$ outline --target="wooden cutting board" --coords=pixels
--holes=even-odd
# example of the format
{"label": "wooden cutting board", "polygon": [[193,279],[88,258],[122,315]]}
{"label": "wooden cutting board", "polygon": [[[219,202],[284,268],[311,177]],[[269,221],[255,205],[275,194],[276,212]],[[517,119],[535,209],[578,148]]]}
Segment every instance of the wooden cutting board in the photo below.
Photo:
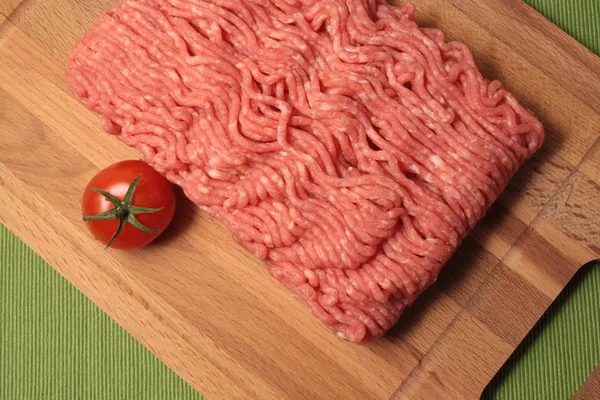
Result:
{"label": "wooden cutting board", "polygon": [[547,129],[546,146],[524,166],[504,195],[465,242],[434,285],[411,307],[388,336],[363,346],[341,342],[310,315],[307,308],[267,274],[262,263],[233,243],[220,223],[209,218],[180,196],[179,212],[172,227],[156,244],[136,252],[106,251],[90,238],[80,219],[79,198],[88,180],[103,166],[138,155],[100,129],[98,118],[69,96],[62,75],[69,49],[101,11],[111,8],[114,0],[0,0],[0,220],[141,342],[208,399],[389,399],[475,398],[582,264],[600,256],[600,60],[519,0],[415,0],[421,25],[442,28],[449,38],[468,42],[486,76],[499,79],[541,118]]}

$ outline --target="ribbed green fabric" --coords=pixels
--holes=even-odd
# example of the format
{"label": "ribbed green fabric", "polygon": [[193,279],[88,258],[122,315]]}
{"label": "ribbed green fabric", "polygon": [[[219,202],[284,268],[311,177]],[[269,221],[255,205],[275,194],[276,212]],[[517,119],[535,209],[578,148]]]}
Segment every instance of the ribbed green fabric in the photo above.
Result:
{"label": "ribbed green fabric", "polygon": [[[4,227],[0,224],[0,400],[174,400],[203,399],[197,393],[69,283]],[[505,400],[538,399],[548,400],[569,399],[600,360],[600,263],[582,270],[521,345],[486,390],[483,399]],[[600,55],[600,0],[525,0],[531,5],[594,52]]]}
{"label": "ribbed green fabric", "polygon": [[4,226],[0,224],[0,400],[180,400],[201,400],[202,397],[60,275]]}
{"label": "ribbed green fabric", "polygon": [[524,0],[530,5],[580,42],[585,46],[597,54],[600,54],[600,0]]}

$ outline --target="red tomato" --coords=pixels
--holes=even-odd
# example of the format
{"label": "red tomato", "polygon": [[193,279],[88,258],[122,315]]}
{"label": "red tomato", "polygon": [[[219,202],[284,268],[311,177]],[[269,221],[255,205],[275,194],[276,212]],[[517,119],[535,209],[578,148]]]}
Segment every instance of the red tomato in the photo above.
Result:
{"label": "red tomato", "polygon": [[[82,210],[85,223],[95,238],[104,244],[116,249],[132,249],[145,246],[161,234],[171,222],[175,211],[175,197],[172,184],[159,173],[143,161],[129,160],[114,164],[99,172],[88,184],[82,198]],[[133,193],[130,199],[126,199],[128,190]]]}

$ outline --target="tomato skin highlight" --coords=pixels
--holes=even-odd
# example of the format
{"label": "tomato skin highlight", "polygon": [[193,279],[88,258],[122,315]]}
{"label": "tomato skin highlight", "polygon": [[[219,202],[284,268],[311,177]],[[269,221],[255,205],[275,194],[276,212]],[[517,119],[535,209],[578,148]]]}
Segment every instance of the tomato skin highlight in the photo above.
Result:
{"label": "tomato skin highlight", "polygon": [[[102,189],[120,199],[124,198],[129,187],[136,177],[141,174],[141,178],[134,193],[131,204],[138,207],[155,208],[163,208],[153,213],[135,215],[138,221],[155,232],[151,233],[142,231],[127,222],[120,234],[111,244],[109,248],[122,249],[133,249],[142,247],[150,243],[164,231],[171,222],[175,212],[176,201],[172,184],[164,177],[145,162],[138,160],[127,160],[112,165],[101,171],[90,180],[83,194],[82,201],[82,212],[84,216],[96,215],[114,208],[113,204],[101,194],[90,190],[92,188]],[[100,220],[86,221],[85,224],[96,239],[106,245],[120,226],[118,218],[109,220]]]}

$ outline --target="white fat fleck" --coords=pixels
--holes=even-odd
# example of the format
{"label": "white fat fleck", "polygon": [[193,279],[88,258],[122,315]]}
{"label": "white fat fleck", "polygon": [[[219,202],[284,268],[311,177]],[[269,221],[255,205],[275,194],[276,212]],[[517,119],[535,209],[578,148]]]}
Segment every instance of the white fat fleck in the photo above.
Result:
{"label": "white fat fleck", "polygon": [[346,253],[342,253],[341,255],[341,259],[344,265],[349,267],[350,265],[351,267],[351,260]]}
{"label": "white fat fleck", "polygon": [[344,333],[340,332],[337,332],[336,334],[340,339],[345,340],[347,339],[347,337]]}
{"label": "white fat fleck", "polygon": [[217,166],[221,164],[221,160],[219,156],[218,158],[217,156],[215,157],[211,157],[208,162],[209,165],[213,166]]}
{"label": "white fat fleck", "polygon": [[269,180],[269,179],[263,176],[263,177],[260,178],[260,182],[265,185],[268,185],[270,181]]}
{"label": "white fat fleck", "polygon": [[351,172],[355,169],[352,167],[348,167],[347,171],[348,169],[348,172]]}
{"label": "white fat fleck", "polygon": [[289,223],[288,228],[290,230],[294,229],[296,225],[295,222],[294,223],[293,221]]}
{"label": "white fat fleck", "polygon": [[442,159],[437,155],[433,155],[435,156],[430,157],[430,161],[435,165],[438,167],[442,165]]}
{"label": "white fat fleck", "polygon": [[[235,204],[235,200],[234,198],[230,198],[224,201],[223,206],[225,209],[229,209],[232,208]],[[238,210],[233,210],[232,215],[234,215],[238,214]]]}
{"label": "white fat fleck", "polygon": [[335,202],[335,197],[331,195],[331,196],[328,197],[328,200],[331,202]]}
{"label": "white fat fleck", "polygon": [[454,119],[454,114],[451,112],[447,111],[443,113],[442,118],[442,122],[447,123],[449,123],[453,121]]}
{"label": "white fat fleck", "polygon": [[199,192],[203,194],[207,194],[210,193],[210,188],[207,187],[202,185],[198,185],[197,188]]}
{"label": "white fat fleck", "polygon": [[207,172],[208,176],[209,176],[214,179],[220,179],[223,175],[220,171],[212,169]]}
{"label": "white fat fleck", "polygon": [[288,156],[288,153],[284,151],[282,151],[281,150],[280,155],[285,157]]}
{"label": "white fat fleck", "polygon": [[311,270],[309,269],[305,269],[304,272],[305,276],[310,280],[314,280],[316,278],[316,274]]}
{"label": "white fat fleck", "polygon": [[385,278],[380,284],[382,288],[387,289],[391,289],[393,286],[392,282],[387,278]]}

